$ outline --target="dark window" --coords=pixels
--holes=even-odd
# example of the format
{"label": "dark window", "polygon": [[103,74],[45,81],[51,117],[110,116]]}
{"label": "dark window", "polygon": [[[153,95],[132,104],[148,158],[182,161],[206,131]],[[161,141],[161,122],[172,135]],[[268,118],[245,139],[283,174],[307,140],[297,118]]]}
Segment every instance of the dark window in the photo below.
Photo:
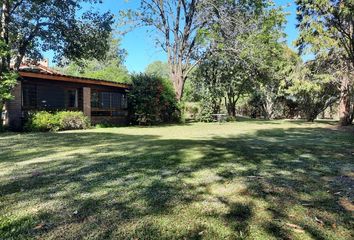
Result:
{"label": "dark window", "polygon": [[111,107],[111,93],[107,92],[102,92],[101,95],[101,107],[104,109],[110,109]]}
{"label": "dark window", "polygon": [[91,97],[91,107],[94,108],[99,108],[100,106],[100,94],[97,92],[92,92]]}
{"label": "dark window", "polygon": [[112,116],[126,116],[126,112],[118,111],[113,111],[112,114]]}
{"label": "dark window", "polygon": [[78,90],[76,89],[70,89],[66,91],[66,107],[69,108],[77,108],[78,106]]}
{"label": "dark window", "polygon": [[37,92],[36,85],[25,85],[24,83],[23,88],[23,107],[28,108],[36,108],[37,106]]}
{"label": "dark window", "polygon": [[104,92],[92,91],[91,98],[91,106],[92,108],[103,109],[126,109],[127,107],[127,102],[126,95],[122,93],[110,92]]}
{"label": "dark window", "polygon": [[23,107],[28,108],[42,109],[47,110],[51,110],[71,108],[78,108],[78,89],[68,89],[56,86],[46,85],[29,85],[23,84]]}
{"label": "dark window", "polygon": [[61,109],[65,108],[65,92],[63,88],[52,86],[39,86],[41,85],[37,86],[37,104],[39,108],[44,109]]}
{"label": "dark window", "polygon": [[122,94],[121,107],[123,109],[127,109],[128,107],[127,97],[126,94]]}
{"label": "dark window", "polygon": [[117,109],[119,109],[121,106],[121,95],[123,94],[119,93],[112,93],[112,108]]}
{"label": "dark window", "polygon": [[111,116],[111,112],[109,111],[92,111],[91,116]]}

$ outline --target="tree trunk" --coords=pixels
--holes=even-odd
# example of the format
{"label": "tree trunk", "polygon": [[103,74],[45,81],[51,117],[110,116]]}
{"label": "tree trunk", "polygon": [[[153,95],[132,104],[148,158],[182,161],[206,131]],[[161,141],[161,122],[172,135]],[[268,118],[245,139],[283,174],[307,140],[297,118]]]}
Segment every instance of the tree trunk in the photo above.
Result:
{"label": "tree trunk", "polygon": [[309,122],[314,122],[314,121],[317,117],[319,113],[320,112],[310,112],[306,114],[306,120]]}
{"label": "tree trunk", "polygon": [[351,115],[350,108],[350,85],[349,76],[346,74],[342,77],[341,82],[339,110],[339,113],[340,125],[345,126],[346,126],[352,123],[350,121]]}
{"label": "tree trunk", "polygon": [[229,92],[228,94],[227,92],[227,97],[225,97],[225,105],[227,109],[227,110],[229,116],[236,117],[236,107],[237,99],[235,99],[235,94],[233,92]]}
{"label": "tree trunk", "polygon": [[[8,48],[9,42],[9,13],[10,5],[9,0],[2,1],[1,25],[0,34],[1,40]],[[10,53],[9,51],[1,57],[0,76],[0,81],[3,81],[4,74],[10,71]],[[5,105],[5,101],[0,95],[0,128],[2,127],[3,121],[2,117],[3,107]]]}
{"label": "tree trunk", "polygon": [[236,103],[233,101],[229,101],[227,104],[227,108],[228,114],[229,116],[236,117]]}
{"label": "tree trunk", "polygon": [[183,96],[183,92],[184,88],[185,78],[182,73],[182,71],[174,71],[176,72],[172,72],[171,75],[176,96],[176,98],[179,102],[181,100]]}
{"label": "tree trunk", "polygon": [[274,113],[273,108],[274,104],[271,99],[272,98],[265,96],[266,100],[265,100],[263,105],[264,117],[267,120],[269,120],[274,118],[273,113]]}
{"label": "tree trunk", "polygon": [[[9,9],[10,7],[9,0],[4,0],[2,4],[1,24],[1,29],[0,33],[1,41],[3,41],[6,45],[8,48],[9,40]],[[1,75],[5,72],[6,72],[10,70],[10,52],[8,52],[8,53],[1,57]]]}
{"label": "tree trunk", "polygon": [[349,122],[349,124],[352,124],[354,120],[354,102],[352,105],[350,117]]}
{"label": "tree trunk", "polygon": [[3,128],[3,120],[5,119],[2,118],[3,108],[4,108],[3,103],[0,102],[0,132]]}

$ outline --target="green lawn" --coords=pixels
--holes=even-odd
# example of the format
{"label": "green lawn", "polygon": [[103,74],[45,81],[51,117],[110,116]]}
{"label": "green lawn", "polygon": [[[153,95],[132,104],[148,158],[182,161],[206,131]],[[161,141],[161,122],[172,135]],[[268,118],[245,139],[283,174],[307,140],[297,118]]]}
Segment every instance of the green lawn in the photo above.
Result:
{"label": "green lawn", "polygon": [[106,239],[331,239],[354,239],[353,207],[354,193],[354,130],[336,130],[334,126],[327,123],[313,123],[274,121],[243,121],[234,123],[218,124],[193,124],[177,126],[111,128],[69,132],[24,134],[6,133],[0,134],[0,239]]}

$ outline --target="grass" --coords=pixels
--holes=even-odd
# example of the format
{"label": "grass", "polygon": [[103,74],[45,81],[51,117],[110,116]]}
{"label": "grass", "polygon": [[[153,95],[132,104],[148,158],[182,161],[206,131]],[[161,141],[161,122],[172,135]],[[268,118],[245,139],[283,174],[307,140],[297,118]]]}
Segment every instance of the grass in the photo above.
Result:
{"label": "grass", "polygon": [[0,239],[224,239],[353,239],[354,136],[354,132],[335,130],[331,124],[278,121],[244,121],[224,124],[195,124],[176,126],[111,128],[55,133],[40,133],[26,134],[0,133]]}

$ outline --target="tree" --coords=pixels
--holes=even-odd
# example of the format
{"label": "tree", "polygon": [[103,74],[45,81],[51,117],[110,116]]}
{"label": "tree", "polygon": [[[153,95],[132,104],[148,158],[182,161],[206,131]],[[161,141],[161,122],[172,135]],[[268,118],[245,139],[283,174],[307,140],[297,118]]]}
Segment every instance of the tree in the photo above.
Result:
{"label": "tree", "polygon": [[159,35],[156,39],[157,44],[166,52],[169,66],[169,72],[176,94],[177,99],[181,100],[183,93],[185,82],[189,74],[198,61],[193,61],[197,54],[198,31],[205,25],[205,21],[201,21],[201,0],[141,0],[141,5],[139,11],[132,14],[132,11],[122,13],[123,17],[130,17],[134,16],[139,23],[144,26],[150,27]]}
{"label": "tree", "polygon": [[331,74],[327,73],[327,69],[323,69],[323,65],[317,63],[319,60],[314,60],[297,66],[297,69],[290,75],[289,79],[291,80],[292,84],[287,90],[288,93],[292,95],[295,99],[295,101],[299,104],[300,110],[304,115],[307,121],[314,121],[318,115],[338,100],[338,85]]}
{"label": "tree", "polygon": [[129,93],[129,107],[130,115],[132,118],[132,123],[136,123],[146,125],[178,121],[180,115],[174,91],[171,85],[167,80],[156,76],[144,74],[132,75],[132,89]]}
{"label": "tree", "polygon": [[342,65],[340,80],[340,106],[339,108],[341,125],[347,125],[351,123],[350,114],[350,105],[352,78],[351,73],[354,66],[354,1],[350,0],[324,0],[320,1],[316,0],[297,0],[297,10],[298,26],[300,33],[297,44],[300,48],[300,52],[307,51],[315,53],[317,56],[326,55],[330,53],[338,55]]}
{"label": "tree", "polygon": [[[0,77],[0,131],[2,127],[2,120],[1,115],[3,107],[4,102],[11,99],[12,97],[11,93],[11,89],[16,85],[17,74],[15,72],[7,71],[6,72],[2,72]],[[7,56],[9,51],[6,44],[1,40],[0,41],[0,57],[2,58]]]}
{"label": "tree", "polygon": [[236,105],[241,96],[249,91],[253,84],[254,75],[255,71],[249,67],[246,62],[240,60],[235,56],[216,54],[209,57],[201,62],[195,73],[194,83],[202,96],[202,101],[209,101],[212,107],[212,113],[219,113],[221,110],[222,101],[223,102],[229,115],[235,117],[236,115]]}
{"label": "tree", "polygon": [[111,13],[107,12],[102,14],[97,12],[89,11],[84,11],[82,7],[82,3],[98,3],[102,1],[98,0],[86,0],[72,1],[50,0],[0,0],[1,7],[0,36],[1,49],[6,49],[5,54],[1,53],[0,72],[0,84],[1,88],[0,107],[1,112],[2,106],[7,99],[11,90],[14,85],[6,83],[11,75],[10,63],[13,62],[13,69],[16,73],[25,56],[32,60],[37,60],[42,58],[42,52],[49,50],[53,50],[57,61],[64,57],[71,60],[78,60],[82,58],[99,58],[105,55],[108,45],[107,39],[111,32],[111,25],[113,22],[113,17]]}
{"label": "tree", "polygon": [[260,74],[256,77],[260,78],[255,82],[256,87],[252,94],[255,94],[255,97],[259,99],[258,103],[260,103],[260,109],[265,119],[272,119],[283,114],[281,110],[281,106],[284,100],[285,90],[288,84],[286,80],[291,73],[293,72],[295,67],[300,63],[300,59],[296,53],[285,45],[280,43],[275,38],[273,44],[264,44],[256,49],[261,49],[261,58],[264,60],[260,63],[264,63],[260,67]]}
{"label": "tree", "polygon": [[170,73],[168,64],[164,62],[160,61],[154,61],[146,67],[145,72],[146,74],[151,75],[152,75],[166,79],[170,79]]}
{"label": "tree", "polygon": [[[210,42],[210,51],[201,62],[196,72],[200,81],[199,88],[210,96],[213,103],[217,106],[214,110],[219,112],[222,99],[224,101],[227,111],[230,116],[236,116],[236,104],[242,95],[256,88],[263,81],[263,86],[268,86],[271,81],[274,77],[277,70],[272,66],[282,52],[282,45],[279,41],[283,34],[282,27],[285,21],[285,17],[281,8],[274,8],[266,1],[214,1],[207,12],[211,14],[207,18],[212,19],[205,28],[205,39]],[[267,77],[268,81],[264,82]]]}
{"label": "tree", "polygon": [[106,55],[103,59],[84,59],[79,62],[75,61],[69,61],[69,63],[61,63],[65,66],[57,69],[64,73],[69,75],[86,77],[118,82],[127,83],[131,82],[130,76],[128,70],[124,67],[123,63],[126,56],[126,51],[120,47],[120,40],[110,37],[109,44],[109,48]]}

